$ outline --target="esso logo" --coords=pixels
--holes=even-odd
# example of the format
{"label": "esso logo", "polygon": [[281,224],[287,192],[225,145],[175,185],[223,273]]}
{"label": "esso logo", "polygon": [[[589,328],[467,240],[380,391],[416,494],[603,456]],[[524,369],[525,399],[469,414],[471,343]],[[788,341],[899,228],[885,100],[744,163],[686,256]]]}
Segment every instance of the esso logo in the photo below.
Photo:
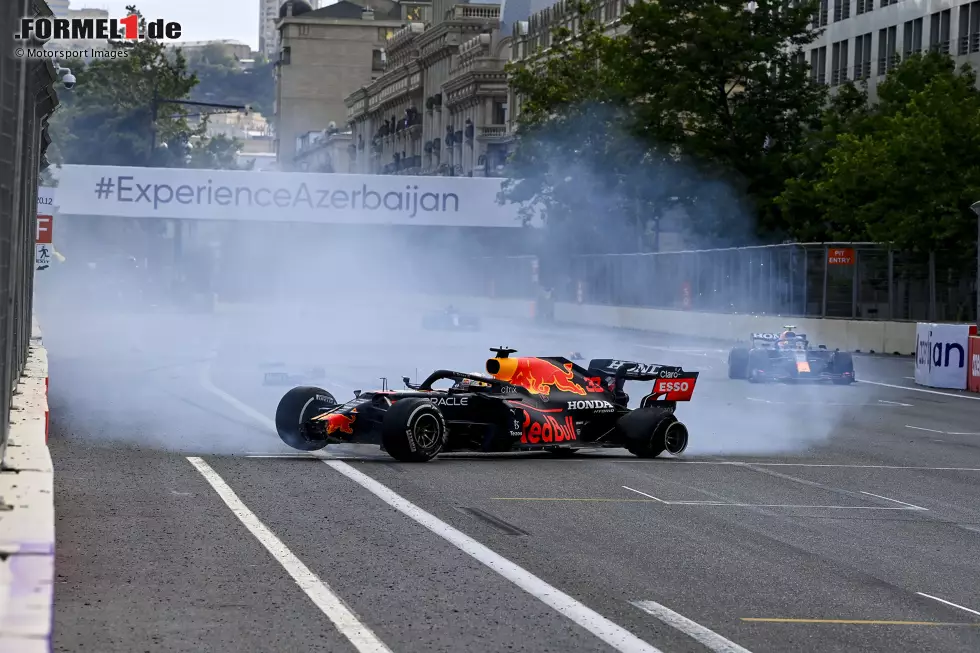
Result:
{"label": "esso logo", "polygon": [[669,381],[661,384],[661,391],[670,393],[671,392],[687,392],[690,388],[689,382],[685,381]]}

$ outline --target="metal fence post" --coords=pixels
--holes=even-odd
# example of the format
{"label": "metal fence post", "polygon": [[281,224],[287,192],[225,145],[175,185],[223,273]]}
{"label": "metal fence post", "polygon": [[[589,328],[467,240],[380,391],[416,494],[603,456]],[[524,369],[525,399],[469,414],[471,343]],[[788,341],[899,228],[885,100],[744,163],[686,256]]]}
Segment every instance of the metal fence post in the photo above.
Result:
{"label": "metal fence post", "polygon": [[858,315],[859,289],[860,276],[859,271],[859,266],[860,256],[859,251],[856,247],[854,250],[854,256],[852,276],[852,319],[856,319]]}
{"label": "metal fence post", "polygon": [[894,251],[890,246],[887,254],[887,265],[888,269],[887,273],[888,295],[888,301],[889,307],[888,316],[890,320],[896,319],[895,300],[894,275]]}
{"label": "metal fence post", "polygon": [[830,248],[825,246],[824,251],[824,268],[823,277],[822,300],[821,318],[825,318],[827,315],[827,308],[828,300],[827,295],[828,287],[829,265],[829,256]]}
{"label": "metal fence post", "polygon": [[929,305],[929,321],[937,321],[937,311],[936,282],[935,253],[930,251],[928,262]]}
{"label": "metal fence post", "polygon": [[808,287],[809,283],[808,272],[808,251],[804,245],[803,250],[803,272],[802,295],[803,306],[801,315],[806,316],[808,315]]}

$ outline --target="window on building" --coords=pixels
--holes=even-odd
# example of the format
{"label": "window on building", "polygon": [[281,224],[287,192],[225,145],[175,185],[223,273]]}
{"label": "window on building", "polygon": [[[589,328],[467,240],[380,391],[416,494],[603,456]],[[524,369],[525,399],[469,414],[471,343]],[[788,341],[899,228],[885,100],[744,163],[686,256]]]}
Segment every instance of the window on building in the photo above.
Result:
{"label": "window on building", "polygon": [[308,25],[300,25],[299,28],[299,35],[302,36],[309,36],[310,32],[310,26]]}
{"label": "window on building", "polygon": [[860,35],[855,38],[854,59],[854,67],[853,80],[867,79],[871,73],[871,63],[872,33]]}
{"label": "window on building", "polygon": [[887,42],[887,27],[878,31],[878,59],[877,74],[880,76],[885,75],[888,69],[888,64],[889,60]]}
{"label": "window on building", "polygon": [[[818,22],[817,27],[822,27],[828,25],[828,6],[829,0],[821,0],[818,18]],[[826,48],[824,45],[824,51]]]}
{"label": "window on building", "polygon": [[505,101],[494,101],[492,109],[492,125],[505,125],[507,122],[507,102]]}
{"label": "window on building", "polygon": [[817,79],[819,70],[819,48],[810,49],[810,80],[817,83]]}
{"label": "window on building", "polygon": [[897,32],[897,25],[887,28],[887,49],[888,55],[887,70],[889,71],[899,64],[900,59],[901,61],[901,56],[898,51]]}
{"label": "window on building", "polygon": [[950,52],[951,46],[951,9],[948,9],[941,12],[940,29],[940,52],[947,54]]}
{"label": "window on building", "polygon": [[819,48],[817,71],[817,75],[816,82],[822,84],[826,83],[827,55],[827,47],[825,46]]}
{"label": "window on building", "polygon": [[871,12],[874,8],[874,0],[857,0],[856,5],[856,14],[859,15],[863,14],[867,12]]}
{"label": "window on building", "polygon": [[950,48],[951,10],[947,10],[933,13],[930,17],[930,36],[929,47],[930,51],[948,53]]}
{"label": "window on building", "polygon": [[892,5],[897,4],[898,0],[880,0],[880,5],[878,5],[882,8]]}
{"label": "window on building", "polygon": [[[966,41],[968,46],[967,53],[975,53],[980,52],[980,0],[969,4],[968,30],[966,34]],[[963,21],[961,19],[961,26]]]}
{"label": "window on building", "polygon": [[379,28],[378,33],[378,37],[379,41],[383,42],[392,37],[395,33],[395,29],[391,28]]}
{"label": "window on building", "polygon": [[382,50],[377,48],[373,50],[372,57],[372,71],[379,72],[384,70],[385,61],[384,60],[384,56]]}
{"label": "window on building", "polygon": [[841,51],[840,42],[836,42],[832,44],[831,63],[831,75],[830,86],[836,86],[839,84],[839,72],[841,57]]}
{"label": "window on building", "polygon": [[291,62],[291,47],[286,46],[282,48],[280,53],[279,62],[282,65],[289,65]]}
{"label": "window on building", "polygon": [[924,21],[921,17],[913,21],[913,45],[912,49],[913,53],[921,53],[923,49],[923,39]]}
{"label": "window on building", "polygon": [[851,0],[834,0],[834,22],[838,22],[850,18],[850,10]]}

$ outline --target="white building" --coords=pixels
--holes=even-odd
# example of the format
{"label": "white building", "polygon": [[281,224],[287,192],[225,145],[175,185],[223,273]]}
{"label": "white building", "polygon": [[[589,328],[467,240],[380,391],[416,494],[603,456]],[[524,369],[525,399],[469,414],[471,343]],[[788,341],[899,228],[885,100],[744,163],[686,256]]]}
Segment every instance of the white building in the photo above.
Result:
{"label": "white building", "polygon": [[822,0],[816,22],[825,31],[808,48],[807,59],[811,66],[811,74],[815,80],[835,87],[848,80],[868,79],[872,94],[878,81],[902,59],[911,54],[931,50],[952,54],[959,64],[967,62],[980,68],[980,0],[969,2],[961,0]]}
{"label": "white building", "polygon": [[47,0],[47,4],[56,17],[67,17],[69,12],[70,0]]}

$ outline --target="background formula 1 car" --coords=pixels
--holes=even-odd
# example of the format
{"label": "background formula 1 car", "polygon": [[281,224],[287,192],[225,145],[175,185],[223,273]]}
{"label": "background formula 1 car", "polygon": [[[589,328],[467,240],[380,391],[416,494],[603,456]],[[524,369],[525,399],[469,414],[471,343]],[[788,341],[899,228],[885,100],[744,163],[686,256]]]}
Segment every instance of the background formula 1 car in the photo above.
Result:
{"label": "background formula 1 car", "polygon": [[747,379],[751,382],[763,382],[771,380],[830,380],[836,384],[851,384],[855,379],[853,361],[851,353],[828,350],[823,344],[813,349],[805,335],[796,333],[788,326],[784,333],[752,333],[750,347],[736,346],[730,351],[728,359],[728,374],[730,379]]}
{"label": "background formula 1 car", "polygon": [[462,313],[456,308],[450,306],[445,309],[429,313],[423,316],[422,325],[424,329],[431,330],[453,330],[476,331],[480,330],[480,321],[478,317],[474,315]]}
{"label": "background formula 1 car", "polygon": [[[518,450],[548,450],[565,455],[581,448],[624,447],[638,457],[653,458],[666,451],[677,456],[687,448],[688,430],[674,415],[676,402],[690,400],[699,374],[679,368],[606,359],[592,360],[586,369],[562,357],[509,357],[515,350],[499,347],[486,363],[487,375],[438,370],[417,385],[404,378],[406,390],[355,391],[355,399],[340,405],[328,391],[313,387],[294,387],[280,401],[276,415],[277,430],[283,442],[296,449],[313,452],[335,442],[377,444],[398,461],[425,462],[442,452],[459,451],[498,452]],[[629,397],[623,389],[626,381],[654,382],[636,410],[628,409]],[[433,384],[449,380],[453,385],[445,389],[433,389]]]}

